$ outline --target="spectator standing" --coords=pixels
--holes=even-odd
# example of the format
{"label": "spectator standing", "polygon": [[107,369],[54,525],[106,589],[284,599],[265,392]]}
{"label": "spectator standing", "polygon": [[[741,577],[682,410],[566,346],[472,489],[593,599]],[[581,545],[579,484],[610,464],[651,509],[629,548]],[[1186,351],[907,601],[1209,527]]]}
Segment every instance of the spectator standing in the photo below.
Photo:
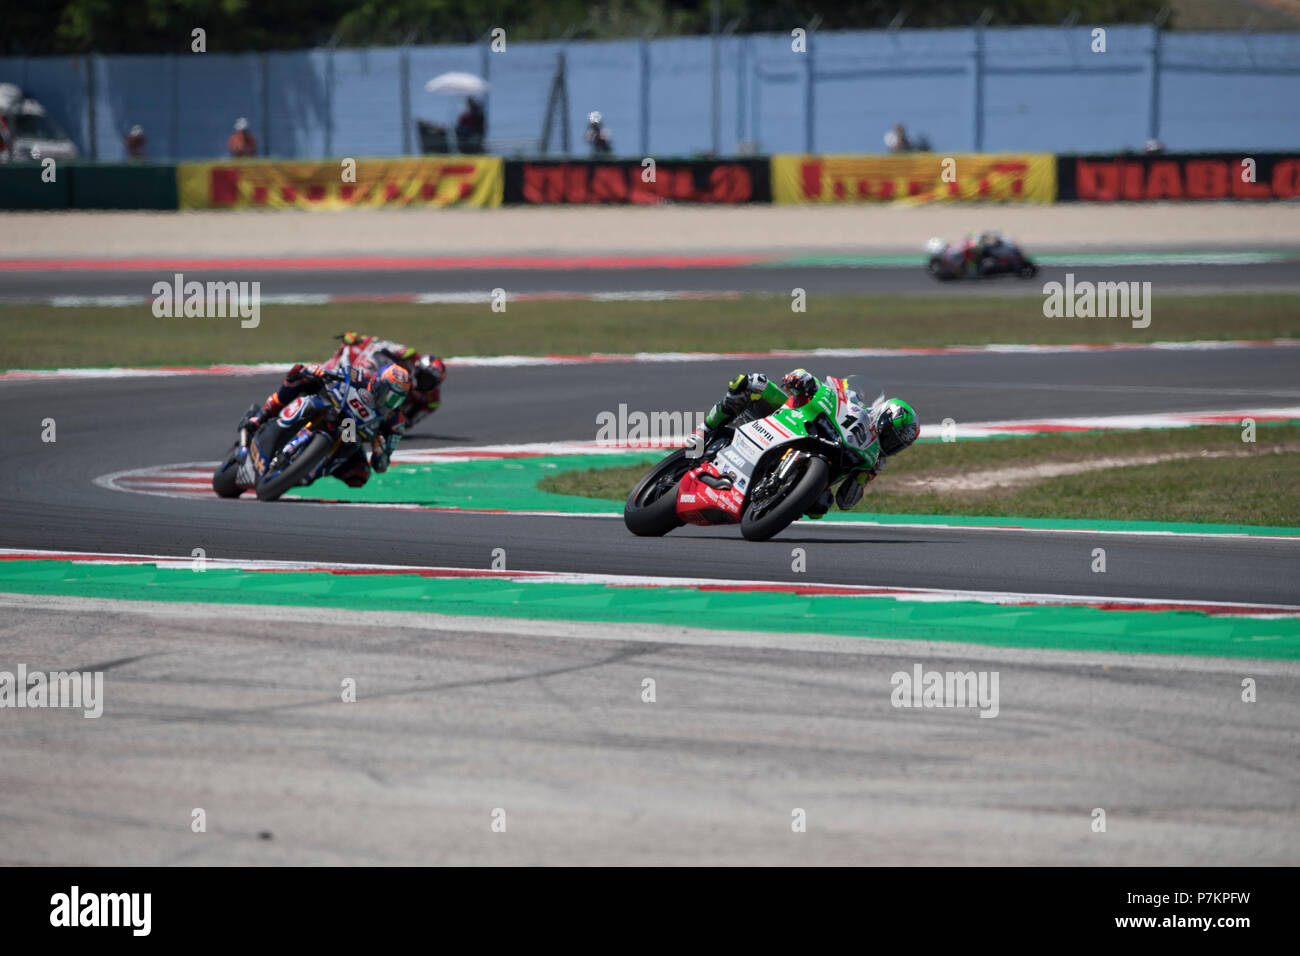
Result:
{"label": "spectator standing", "polygon": [[123,140],[128,160],[141,160],[145,159],[146,139],[142,125],[137,124],[132,126]]}
{"label": "spectator standing", "polygon": [[888,151],[892,153],[903,153],[912,151],[912,145],[902,122],[898,122],[884,135],[884,142]]}
{"label": "spectator standing", "polygon": [[228,139],[228,150],[231,157],[242,158],[257,156],[257,141],[248,128],[248,122],[246,118],[241,117],[234,123],[234,131]]}
{"label": "spectator standing", "polygon": [[584,138],[591,146],[593,155],[603,155],[612,153],[612,141],[608,130],[603,124],[602,114],[598,111],[592,111],[588,117],[588,126],[584,134]]}

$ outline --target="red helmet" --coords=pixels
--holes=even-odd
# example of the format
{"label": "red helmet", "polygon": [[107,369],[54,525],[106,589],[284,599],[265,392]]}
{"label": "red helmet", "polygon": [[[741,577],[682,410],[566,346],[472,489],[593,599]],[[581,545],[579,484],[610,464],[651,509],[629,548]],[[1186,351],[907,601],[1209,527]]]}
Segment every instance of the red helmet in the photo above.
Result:
{"label": "red helmet", "polygon": [[421,357],[416,364],[412,374],[414,388],[421,392],[429,392],[439,387],[446,377],[446,370],[445,363],[438,357],[430,353]]}
{"label": "red helmet", "polygon": [[376,374],[371,386],[371,391],[377,405],[394,410],[401,407],[410,392],[411,380],[406,370],[399,365],[390,363],[386,365]]}

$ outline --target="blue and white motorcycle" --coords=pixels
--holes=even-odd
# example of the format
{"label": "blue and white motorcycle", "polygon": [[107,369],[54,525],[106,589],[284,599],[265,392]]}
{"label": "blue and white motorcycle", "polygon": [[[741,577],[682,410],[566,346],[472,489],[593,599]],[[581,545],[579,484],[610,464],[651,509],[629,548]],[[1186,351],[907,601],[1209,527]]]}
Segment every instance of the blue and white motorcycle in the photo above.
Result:
{"label": "blue and white motorcycle", "polygon": [[239,424],[238,439],[213,474],[213,489],[219,497],[234,498],[253,487],[259,500],[274,501],[292,487],[309,485],[320,478],[353,467],[358,451],[371,445],[385,419],[384,410],[377,408],[370,391],[360,386],[360,372],[345,368],[326,373],[326,386],[316,393],[299,397],[283,408],[279,415],[254,430],[247,423],[258,407],[252,405]]}

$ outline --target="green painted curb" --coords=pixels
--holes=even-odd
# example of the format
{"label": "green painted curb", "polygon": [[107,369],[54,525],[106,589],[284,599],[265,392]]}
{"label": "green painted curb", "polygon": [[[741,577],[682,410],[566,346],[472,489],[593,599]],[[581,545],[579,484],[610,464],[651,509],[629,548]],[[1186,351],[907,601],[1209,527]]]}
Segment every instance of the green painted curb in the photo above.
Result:
{"label": "green painted curb", "polygon": [[277,572],[210,569],[203,572],[150,565],[102,565],[45,559],[0,561],[0,592],[133,600],[426,612],[456,615],[615,623],[637,623],[789,633],[974,643],[988,646],[1300,660],[1300,619],[1225,618],[1194,611],[1124,611],[1082,607],[1002,606],[970,601],[910,601],[886,597],[803,596],[781,592],[709,590],[697,587],[646,587],[483,578],[441,578],[410,574],[333,573],[325,571]]}
{"label": "green painted curb", "polygon": [[398,504],[478,510],[528,511],[539,510],[573,513],[604,512],[622,514],[623,503],[593,498],[547,493],[536,488],[539,480],[560,471],[645,463],[647,469],[665,453],[654,449],[648,453],[567,455],[490,459],[414,465],[397,465],[357,490],[333,480],[287,492],[287,496],[357,502]]}
{"label": "green painted curb", "polygon": [[[289,492],[288,496],[355,502],[397,504],[470,510],[541,511],[576,513],[622,514],[623,503],[606,499],[555,494],[538,490],[537,483],[545,476],[571,470],[644,464],[648,468],[665,453],[660,450],[627,453],[543,456],[397,466],[356,490],[333,480]],[[1300,528],[1176,522],[911,514],[832,511],[825,520],[878,523],[884,525],[920,525],[1092,531],[1209,534],[1239,534],[1300,537]]]}

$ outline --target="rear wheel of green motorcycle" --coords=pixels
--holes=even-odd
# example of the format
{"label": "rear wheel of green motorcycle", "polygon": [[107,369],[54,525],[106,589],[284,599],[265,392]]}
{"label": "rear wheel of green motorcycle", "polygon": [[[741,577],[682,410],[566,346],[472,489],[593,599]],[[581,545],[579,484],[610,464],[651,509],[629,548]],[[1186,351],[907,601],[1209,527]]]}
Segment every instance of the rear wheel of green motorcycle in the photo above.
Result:
{"label": "rear wheel of green motorcycle", "polygon": [[625,526],[637,536],[662,536],[684,524],[676,512],[678,486],[681,478],[689,471],[701,463],[699,458],[686,458],[686,449],[678,449],[661,461],[633,488],[626,501],[624,514]]}
{"label": "rear wheel of green motorcycle", "polygon": [[809,457],[795,467],[795,473],[787,478],[785,490],[776,492],[780,499],[773,503],[769,500],[750,502],[741,518],[741,533],[746,540],[761,541],[769,539],[782,531],[807,511],[826,488],[829,474],[829,465],[823,458]]}
{"label": "rear wheel of green motorcycle", "polygon": [[289,465],[276,475],[260,480],[255,488],[259,501],[275,501],[286,491],[300,483],[302,479],[314,469],[329,451],[333,441],[331,436],[322,432],[317,432],[311,437],[306,445],[298,451]]}
{"label": "rear wheel of green motorcycle", "polygon": [[214,472],[212,480],[212,488],[218,496],[224,498],[238,498],[245,489],[239,487],[236,482],[239,468],[237,463],[239,446],[235,444]]}

